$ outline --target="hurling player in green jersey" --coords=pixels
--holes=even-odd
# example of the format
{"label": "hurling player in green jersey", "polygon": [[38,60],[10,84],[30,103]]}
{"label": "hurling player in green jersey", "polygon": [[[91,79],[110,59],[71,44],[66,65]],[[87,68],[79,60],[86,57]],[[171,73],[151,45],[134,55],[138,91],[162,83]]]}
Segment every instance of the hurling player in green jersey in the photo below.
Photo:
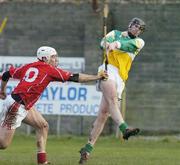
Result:
{"label": "hurling player in green jersey", "polygon": [[139,18],[133,18],[129,23],[127,31],[112,30],[102,39],[101,43],[101,47],[106,53],[103,64],[99,67],[98,71],[101,72],[107,70],[109,78],[105,81],[99,81],[97,86],[99,91],[102,91],[102,97],[100,107],[97,118],[94,123],[87,143],[80,151],[80,159],[79,163],[82,164],[87,161],[95,143],[102,131],[106,122],[108,117],[111,116],[113,120],[119,127],[119,129],[122,133],[123,139],[127,140],[131,136],[137,135],[140,131],[139,128],[130,128],[124,120],[121,113],[119,108],[119,104],[118,100],[121,100],[121,96],[125,86],[125,83],[128,78],[128,73],[131,67],[133,61],[135,57],[140,51],[144,46],[145,42],[139,36],[145,29],[145,25],[144,21]]}

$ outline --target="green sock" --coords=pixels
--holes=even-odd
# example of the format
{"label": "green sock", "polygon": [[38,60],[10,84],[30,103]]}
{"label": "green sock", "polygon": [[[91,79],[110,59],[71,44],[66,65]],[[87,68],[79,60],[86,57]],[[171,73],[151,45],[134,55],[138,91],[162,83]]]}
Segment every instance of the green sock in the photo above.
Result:
{"label": "green sock", "polygon": [[125,122],[123,123],[119,126],[119,129],[123,134],[125,131],[128,127],[128,126]]}
{"label": "green sock", "polygon": [[92,149],[93,151],[93,146],[89,143],[88,142],[85,146],[85,150],[90,153],[91,153]]}

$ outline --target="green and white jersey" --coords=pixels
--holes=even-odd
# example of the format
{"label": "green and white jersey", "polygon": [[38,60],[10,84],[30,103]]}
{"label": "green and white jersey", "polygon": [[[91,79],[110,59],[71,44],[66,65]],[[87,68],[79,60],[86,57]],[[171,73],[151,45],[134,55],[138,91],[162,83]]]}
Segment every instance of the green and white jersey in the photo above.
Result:
{"label": "green and white jersey", "polygon": [[[119,49],[109,52],[108,57],[108,63],[118,68],[121,78],[125,81],[128,79],[128,74],[132,64],[132,60],[133,61],[135,57],[144,46],[145,43],[144,40],[138,37],[134,38],[133,39],[128,36],[128,32],[127,31],[123,32],[117,30],[113,30],[106,35],[106,42],[109,43],[115,42],[115,41],[119,43],[120,47]],[[101,42],[101,47],[104,47],[105,39],[104,37]]]}

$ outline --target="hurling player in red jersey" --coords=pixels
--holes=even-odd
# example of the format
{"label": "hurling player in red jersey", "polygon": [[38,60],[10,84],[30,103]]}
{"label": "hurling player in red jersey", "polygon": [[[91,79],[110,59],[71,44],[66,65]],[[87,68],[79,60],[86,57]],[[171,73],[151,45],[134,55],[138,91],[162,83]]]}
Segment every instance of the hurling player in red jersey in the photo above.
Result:
{"label": "hurling player in red jersey", "polygon": [[[15,131],[21,124],[23,122],[35,128],[36,132],[37,148],[37,164],[48,164],[46,156],[46,144],[48,132],[48,123],[39,112],[35,110],[34,105],[44,90],[50,82],[57,81],[63,82],[67,81],[80,82],[85,82],[92,81],[100,79],[106,79],[108,73],[104,72],[99,75],[91,75],[78,73],[76,74],[58,68],[58,55],[55,49],[51,47],[45,46],[41,46],[37,51],[37,55],[38,61],[31,63],[25,65],[19,68],[15,68],[11,67],[8,71],[3,73],[2,77],[0,95],[0,99],[3,99],[3,108],[0,114],[0,149],[6,149],[10,144],[13,138]],[[20,80],[19,84],[15,88],[11,94],[7,96],[6,93],[6,88],[9,78],[18,79]]]}

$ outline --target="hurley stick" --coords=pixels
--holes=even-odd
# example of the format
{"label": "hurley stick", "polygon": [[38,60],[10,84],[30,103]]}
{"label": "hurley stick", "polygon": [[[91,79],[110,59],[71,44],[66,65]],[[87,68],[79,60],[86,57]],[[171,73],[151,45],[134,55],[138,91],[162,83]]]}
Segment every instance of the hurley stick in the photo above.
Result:
{"label": "hurley stick", "polygon": [[108,60],[107,43],[106,39],[107,31],[107,19],[109,11],[109,9],[108,5],[107,0],[105,0],[104,4],[104,8],[103,12],[104,10],[103,15],[103,25],[104,39],[105,53],[105,70],[107,71]]}

